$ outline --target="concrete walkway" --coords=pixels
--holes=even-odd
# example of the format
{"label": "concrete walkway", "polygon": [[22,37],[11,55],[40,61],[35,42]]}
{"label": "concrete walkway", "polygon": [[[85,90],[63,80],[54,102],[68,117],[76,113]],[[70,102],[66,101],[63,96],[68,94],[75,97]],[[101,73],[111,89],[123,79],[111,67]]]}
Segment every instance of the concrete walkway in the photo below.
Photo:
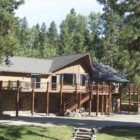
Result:
{"label": "concrete walkway", "polygon": [[93,127],[98,126],[102,127],[107,126],[132,126],[132,127],[136,126],[140,127],[140,114],[114,114],[109,116],[105,115],[100,115],[97,117],[96,118],[93,112],[89,118],[89,116],[85,117],[66,117],[50,116],[45,116],[45,114],[35,114],[33,117],[29,115],[26,115],[22,114],[17,117],[4,115],[0,117],[0,124],[20,125],[34,125],[47,127],[50,126],[55,126],[68,125],[76,127]]}

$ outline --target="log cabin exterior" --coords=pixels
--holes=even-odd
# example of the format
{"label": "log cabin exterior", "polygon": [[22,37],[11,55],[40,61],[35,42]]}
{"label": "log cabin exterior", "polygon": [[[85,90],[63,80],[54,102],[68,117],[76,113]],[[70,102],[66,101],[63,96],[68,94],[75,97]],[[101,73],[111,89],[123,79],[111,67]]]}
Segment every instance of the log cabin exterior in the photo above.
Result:
{"label": "log cabin exterior", "polygon": [[102,112],[100,113],[107,112],[109,115],[112,110],[112,98],[114,95],[112,90],[112,86],[108,84],[100,85],[99,84],[93,85],[93,69],[89,53],[85,53],[83,54],[66,55],[64,56],[52,57],[41,59],[34,58],[16,57],[6,58],[4,62],[0,66],[0,112],[7,111],[16,111],[16,117],[19,111],[31,111],[32,115],[36,112],[46,113],[46,115],[51,112],[56,113],[63,114],[68,108],[72,111],[76,110],[83,106],[91,113],[91,111],[96,111],[96,116],[100,110]]}

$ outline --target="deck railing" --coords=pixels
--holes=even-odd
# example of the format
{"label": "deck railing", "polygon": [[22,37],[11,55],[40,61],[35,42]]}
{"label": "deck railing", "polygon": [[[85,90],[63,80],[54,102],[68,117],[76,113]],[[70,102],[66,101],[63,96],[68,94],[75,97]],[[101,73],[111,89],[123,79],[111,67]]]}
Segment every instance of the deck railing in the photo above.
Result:
{"label": "deck railing", "polygon": [[[44,91],[48,90],[54,92],[61,92],[59,91],[68,92],[80,92],[84,90],[86,92],[91,91],[91,83],[90,85],[88,84],[84,86],[82,86],[79,84],[78,83],[74,85],[64,85],[60,83],[56,83],[42,82],[29,82],[21,81],[0,81],[0,86],[2,90],[17,90],[17,88],[18,82],[19,82],[19,87],[20,91],[32,91],[34,87],[35,92],[36,91]],[[95,94],[98,91],[99,94],[107,94],[111,92],[113,93],[113,89],[111,85],[103,84],[105,85],[101,85],[97,84],[99,85],[94,85],[92,86],[92,90]],[[138,86],[131,86],[127,85],[129,86],[121,86],[120,92],[118,89],[118,92],[125,93],[139,93],[140,91],[140,87]]]}

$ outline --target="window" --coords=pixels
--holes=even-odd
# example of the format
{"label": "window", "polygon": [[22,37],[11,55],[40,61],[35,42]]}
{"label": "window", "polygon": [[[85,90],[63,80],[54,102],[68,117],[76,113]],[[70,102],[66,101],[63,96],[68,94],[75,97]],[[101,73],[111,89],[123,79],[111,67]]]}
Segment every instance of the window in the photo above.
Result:
{"label": "window", "polygon": [[61,81],[59,82],[62,82],[64,86],[65,85],[76,85],[76,74],[72,74],[66,73],[68,74],[61,74]]}
{"label": "window", "polygon": [[36,86],[35,84],[36,88],[40,88],[40,76],[38,75],[31,75],[31,82],[36,82]]}
{"label": "window", "polygon": [[86,75],[81,74],[80,77],[80,84],[81,86],[85,86],[86,82]]}

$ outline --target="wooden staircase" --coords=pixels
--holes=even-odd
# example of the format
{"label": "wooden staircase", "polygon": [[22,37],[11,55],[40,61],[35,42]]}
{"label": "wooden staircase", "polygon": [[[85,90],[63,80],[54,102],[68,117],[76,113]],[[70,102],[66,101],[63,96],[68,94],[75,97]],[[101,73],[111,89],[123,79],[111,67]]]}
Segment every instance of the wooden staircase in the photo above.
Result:
{"label": "wooden staircase", "polygon": [[72,111],[76,109],[82,105],[84,103],[90,99],[90,92],[85,92],[87,93],[79,93],[75,95],[75,98],[74,96],[70,98],[64,102],[64,112],[68,109]]}

